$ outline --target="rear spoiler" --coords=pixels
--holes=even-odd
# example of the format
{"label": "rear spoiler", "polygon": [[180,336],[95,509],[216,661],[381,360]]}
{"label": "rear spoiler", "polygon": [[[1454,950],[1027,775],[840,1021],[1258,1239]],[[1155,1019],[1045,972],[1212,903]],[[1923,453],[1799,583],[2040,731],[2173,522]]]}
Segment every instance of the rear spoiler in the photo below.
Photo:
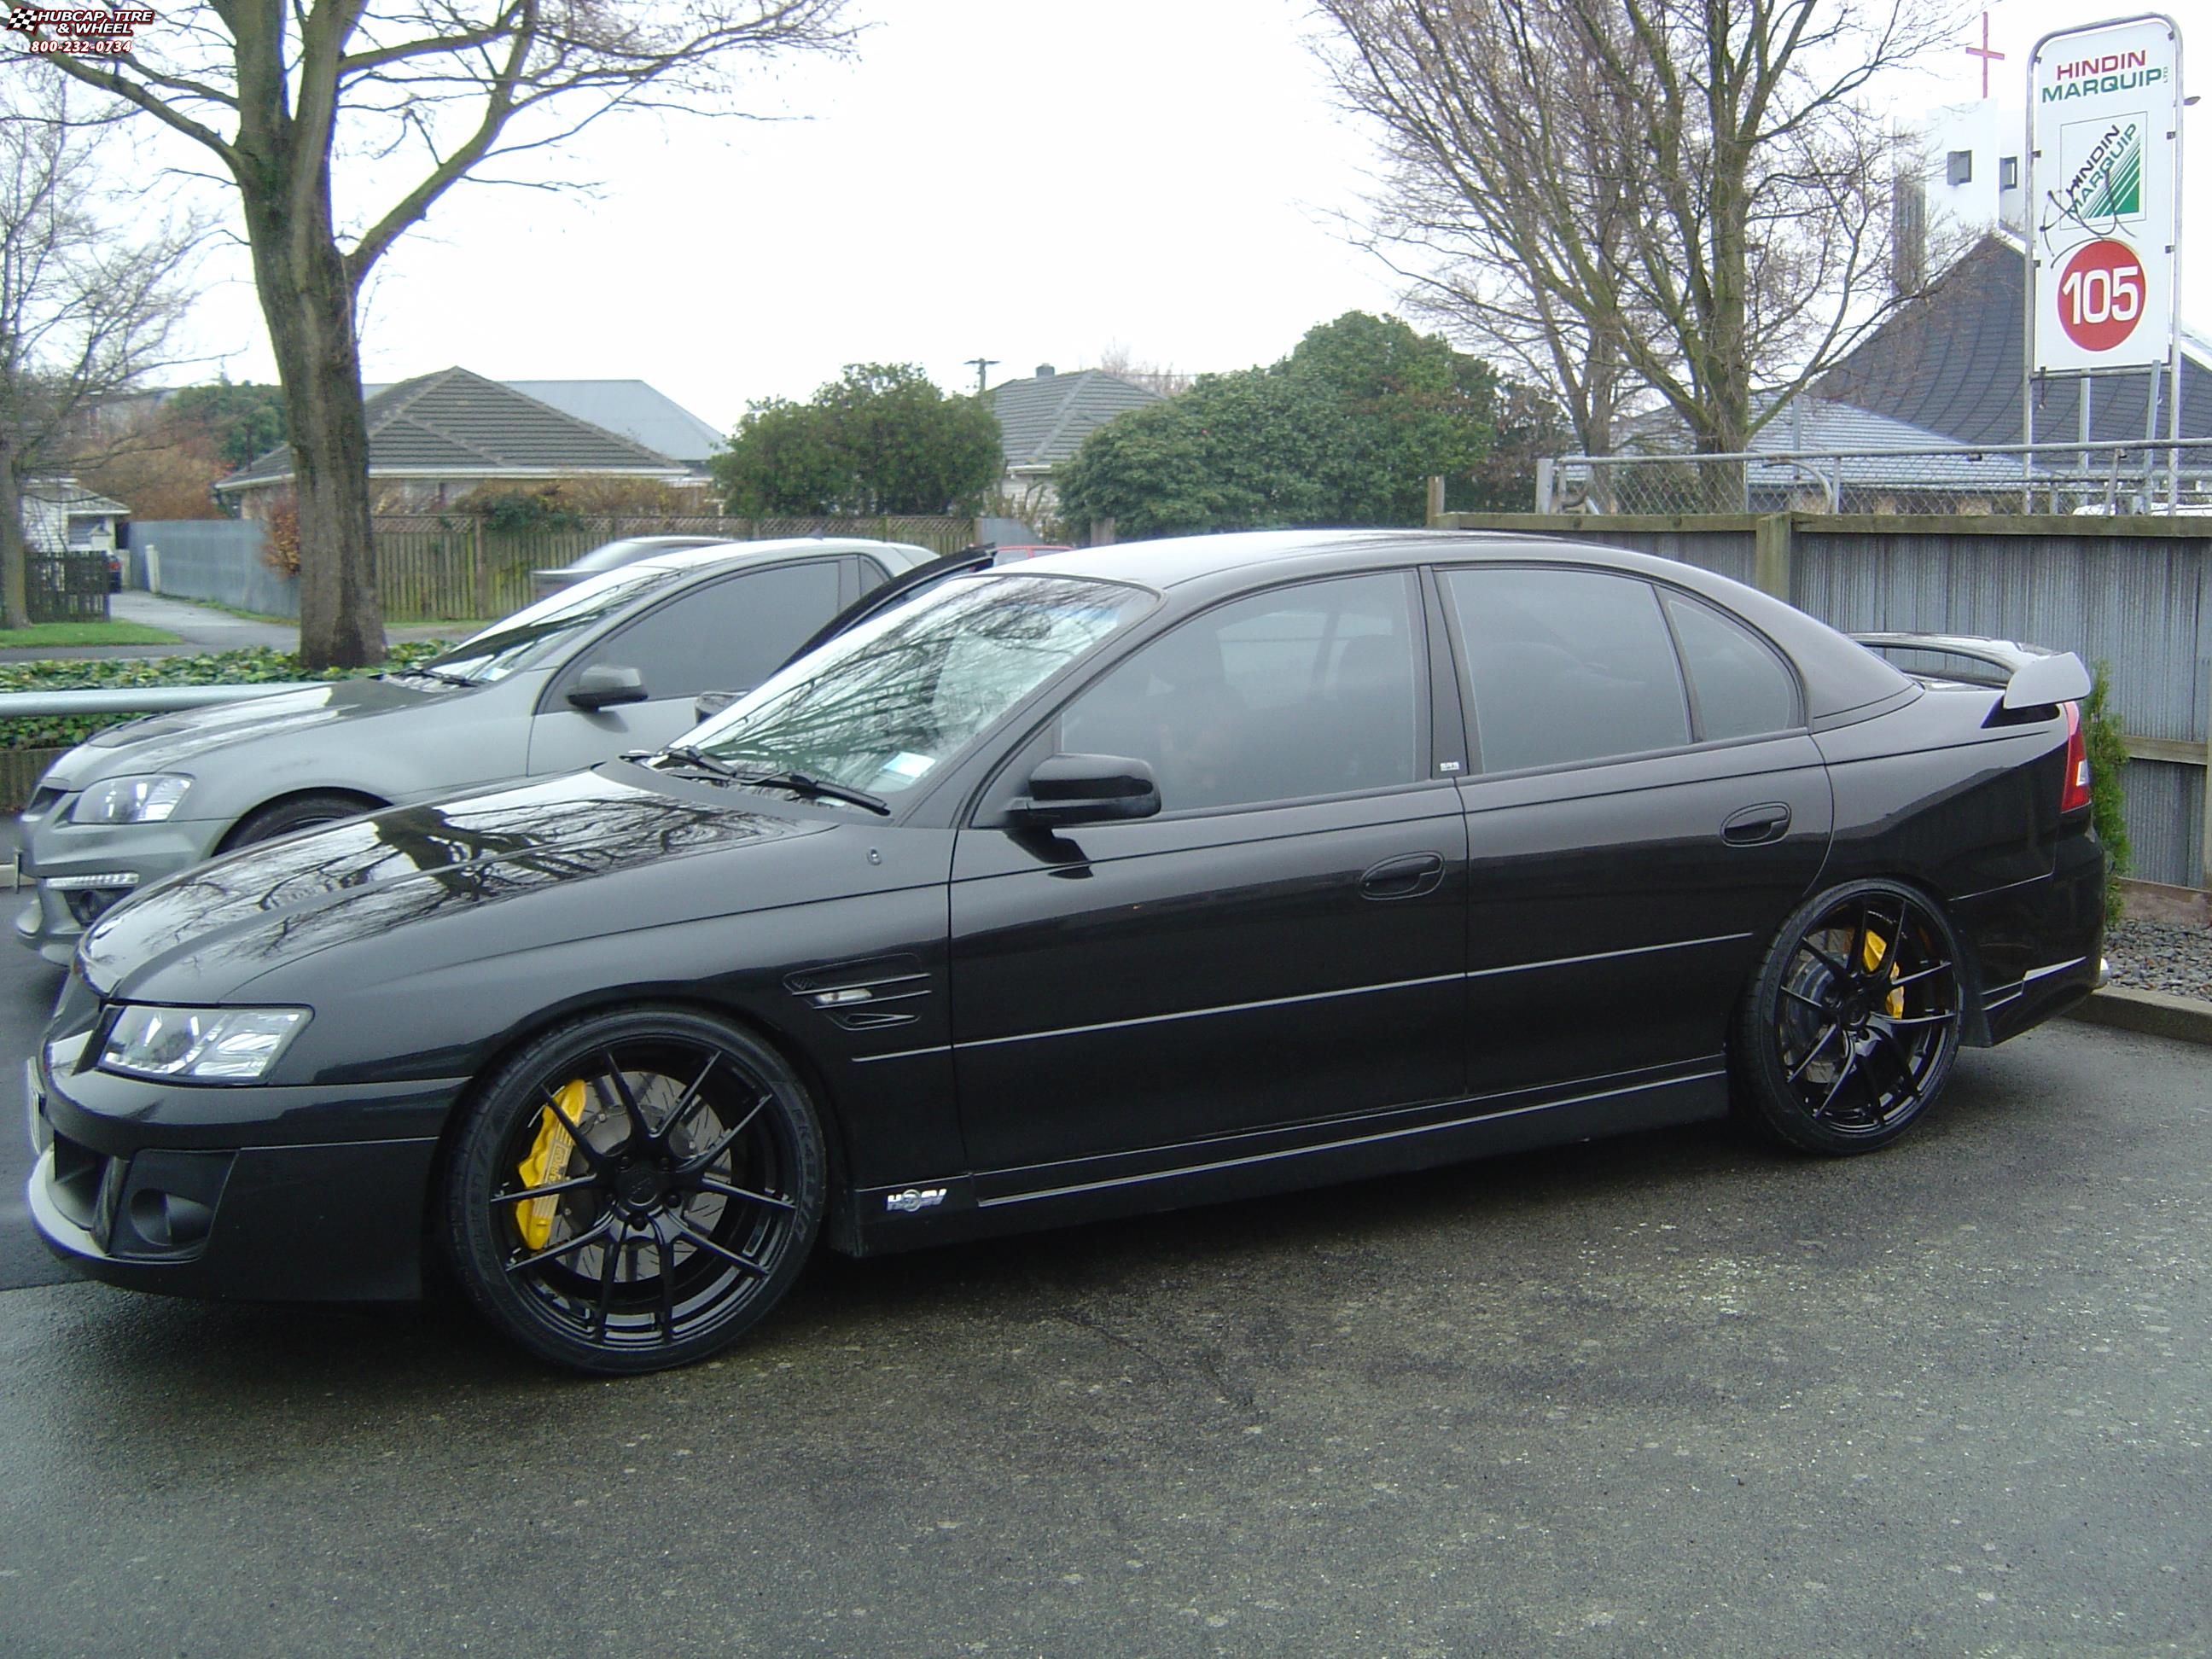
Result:
{"label": "rear spoiler", "polygon": [[1852,634],[1853,641],[1887,658],[1895,653],[1933,655],[1982,665],[1986,672],[1929,669],[1945,678],[2002,689],[2001,708],[2008,710],[2039,708],[2088,697],[2094,686],[2088,672],[2076,653],[1990,638],[1908,632]]}

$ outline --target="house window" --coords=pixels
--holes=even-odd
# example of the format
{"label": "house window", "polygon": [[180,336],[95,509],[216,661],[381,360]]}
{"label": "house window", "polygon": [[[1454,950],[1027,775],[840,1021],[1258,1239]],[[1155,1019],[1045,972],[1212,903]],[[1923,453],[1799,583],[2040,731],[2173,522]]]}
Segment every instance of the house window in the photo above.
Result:
{"label": "house window", "polygon": [[2015,156],[2008,156],[2000,159],[1999,183],[2001,190],[2011,190],[2019,186],[2019,158]]}
{"label": "house window", "polygon": [[1973,174],[1972,150],[1953,150],[1948,153],[1947,160],[1947,185],[1955,186],[1971,183]]}

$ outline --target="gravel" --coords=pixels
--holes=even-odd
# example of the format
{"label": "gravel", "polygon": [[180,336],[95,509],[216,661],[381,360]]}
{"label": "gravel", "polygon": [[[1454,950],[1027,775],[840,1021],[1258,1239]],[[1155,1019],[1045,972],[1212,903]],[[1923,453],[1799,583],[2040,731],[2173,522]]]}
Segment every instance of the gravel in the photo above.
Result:
{"label": "gravel", "polygon": [[2212,928],[2130,921],[2108,927],[2106,946],[2110,985],[2130,989],[2154,991],[2212,1002]]}

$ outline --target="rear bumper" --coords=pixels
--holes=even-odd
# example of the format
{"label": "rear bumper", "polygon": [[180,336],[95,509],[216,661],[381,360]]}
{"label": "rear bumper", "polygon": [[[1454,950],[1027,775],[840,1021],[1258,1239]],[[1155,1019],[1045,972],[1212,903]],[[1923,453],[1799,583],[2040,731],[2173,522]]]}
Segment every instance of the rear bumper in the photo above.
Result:
{"label": "rear bumper", "polygon": [[1979,1002],[1989,1044],[2002,1042],[2062,1013],[2091,994],[2103,982],[2106,861],[2102,847],[2085,834],[2062,839],[2053,872],[2048,877],[1966,901],[1956,907],[1954,920],[1978,969]]}

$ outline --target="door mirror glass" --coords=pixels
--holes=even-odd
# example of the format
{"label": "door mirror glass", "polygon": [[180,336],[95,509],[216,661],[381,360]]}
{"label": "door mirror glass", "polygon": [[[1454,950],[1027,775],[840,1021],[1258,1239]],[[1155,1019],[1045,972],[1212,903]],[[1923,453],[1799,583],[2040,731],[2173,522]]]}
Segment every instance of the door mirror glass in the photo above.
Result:
{"label": "door mirror glass", "polygon": [[1062,753],[1042,761],[1030,775],[1027,794],[1009,804],[1009,815],[1019,824],[1054,826],[1152,817],[1161,811],[1160,797],[1152,767],[1143,760],[1117,756]]}
{"label": "door mirror glass", "polygon": [[599,664],[584,669],[568,695],[568,701],[575,707],[591,713],[615,705],[647,701],[649,695],[640,672],[632,666]]}

